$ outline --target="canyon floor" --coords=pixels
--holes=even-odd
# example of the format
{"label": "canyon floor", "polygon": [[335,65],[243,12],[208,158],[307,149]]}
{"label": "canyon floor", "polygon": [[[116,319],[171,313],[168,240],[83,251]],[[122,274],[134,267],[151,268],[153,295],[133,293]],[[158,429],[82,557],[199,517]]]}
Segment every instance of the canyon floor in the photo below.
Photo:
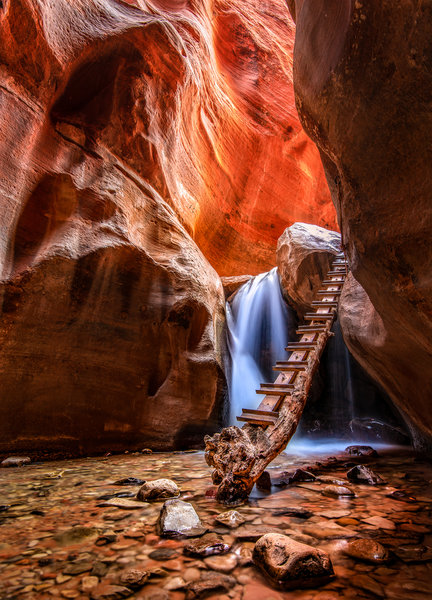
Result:
{"label": "canyon floor", "polygon": [[[307,600],[330,600],[342,598],[387,598],[391,600],[418,600],[432,597],[432,464],[407,450],[380,450],[378,456],[368,460],[366,464],[385,479],[386,485],[372,486],[347,483],[355,492],[355,498],[328,497],[321,492],[334,480],[346,480],[347,469],[363,460],[341,452],[332,457],[317,454],[305,456],[283,453],[268,468],[273,481],[283,472],[307,467],[318,477],[317,481],[292,484],[282,488],[273,485],[271,491],[254,490],[249,502],[236,508],[246,521],[231,530],[217,522],[214,517],[229,509],[216,503],[209,470],[202,452],[130,454],[36,463],[24,467],[1,470],[0,527],[0,598],[29,600],[76,599],[113,600],[126,597],[142,600],[179,600],[208,597],[224,600],[279,600],[285,598]],[[292,536],[296,539],[330,552],[336,576],[331,582],[317,589],[286,591],[275,589],[250,560],[256,539],[265,533],[275,531]],[[204,526],[231,547],[227,554],[197,558],[183,554],[184,545],[192,540],[160,538],[155,529],[163,502],[137,504],[134,499],[138,485],[113,485],[116,481],[130,477],[145,480],[171,478],[181,487],[181,499],[193,504]],[[381,543],[388,552],[388,560],[374,564],[346,555],[349,542],[357,538],[368,538]],[[141,584],[136,573],[134,585],[124,575],[132,570],[144,573]],[[124,507],[109,505],[118,502]]]}

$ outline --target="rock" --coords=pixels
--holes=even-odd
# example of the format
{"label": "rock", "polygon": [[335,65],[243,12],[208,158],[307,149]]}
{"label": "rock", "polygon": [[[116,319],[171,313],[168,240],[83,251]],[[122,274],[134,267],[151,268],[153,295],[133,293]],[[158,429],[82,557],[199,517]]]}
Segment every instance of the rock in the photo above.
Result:
{"label": "rock", "polygon": [[395,490],[386,495],[387,497],[398,501],[405,502],[413,504],[417,503],[417,499],[406,492],[402,490]]}
{"label": "rock", "polygon": [[355,540],[350,540],[344,551],[349,557],[376,564],[387,562],[389,557],[387,551],[378,541],[367,539],[357,539]]}
{"label": "rock", "polygon": [[116,542],[117,540],[117,534],[113,531],[105,531],[104,533],[99,536],[96,540],[95,544],[99,546],[105,545]]}
{"label": "rock", "polygon": [[[202,18],[201,5],[187,8],[191,26],[183,25],[184,3],[162,2],[138,8],[130,1],[112,5],[97,1],[61,3],[44,2],[36,11],[32,0],[3,10],[0,29],[4,45],[2,84],[2,190],[1,259],[2,274],[1,364],[2,414],[0,426],[1,451],[17,451],[31,445],[57,451],[93,452],[143,448],[172,449],[202,438],[202,429],[217,430],[222,402],[223,378],[220,336],[224,321],[224,295],[218,274],[259,273],[274,265],[274,247],[282,224],[300,218],[335,228],[336,221],[318,152],[301,128],[295,108],[292,81],[293,24],[283,2],[270,0],[269,9],[256,2],[246,19],[241,5],[215,7],[214,18]],[[91,420],[84,416],[89,396],[92,400]],[[160,94],[154,90],[155,75],[165,91]],[[252,49],[255,59],[250,63],[242,58]],[[43,51],[43,67],[35,53]],[[280,203],[279,197],[290,197],[290,203]],[[179,43],[171,44],[170,30]]]}
{"label": "rock", "polygon": [[100,529],[93,527],[89,527],[75,526],[63,532],[58,533],[53,536],[55,541],[61,545],[65,546],[74,544],[79,543],[85,540],[89,540],[97,538],[100,533]]}
{"label": "rock", "polygon": [[310,587],[317,587],[326,583],[334,576],[331,560],[325,552],[295,541],[284,535],[278,534],[268,534],[259,539],[254,548],[253,557],[254,563],[270,578],[272,582],[286,589],[290,589]]}
{"label": "rock", "polygon": [[141,501],[152,501],[178,497],[180,493],[180,491],[177,485],[174,481],[167,479],[157,479],[159,480],[149,481],[143,484],[137,494],[137,499]]}
{"label": "rock", "polygon": [[135,569],[124,572],[120,577],[120,583],[125,586],[134,590],[139,589],[145,584],[149,576],[148,572],[140,570]]}
{"label": "rock", "polygon": [[374,526],[375,527],[383,529],[387,529],[392,530],[396,529],[395,523],[392,521],[383,517],[377,516],[371,516],[373,517],[368,517],[362,520],[364,521],[364,522]]}
{"label": "rock", "polygon": [[232,529],[237,527],[245,522],[245,518],[237,511],[231,510],[219,514],[215,517],[215,521],[223,525]]}
{"label": "rock", "polygon": [[367,467],[363,465],[357,465],[348,471],[347,476],[348,480],[352,482],[370,485],[384,485],[385,481],[377,474]]}
{"label": "rock", "polygon": [[295,482],[304,482],[315,481],[316,477],[316,476],[309,472],[302,469],[298,469],[293,473],[292,477],[292,481]]}
{"label": "rock", "polygon": [[277,250],[277,265],[282,288],[289,301],[296,309],[301,316],[309,310],[323,279],[330,268],[331,263],[335,256],[340,250],[340,234],[311,224],[296,222],[285,230],[278,241]]}
{"label": "rock", "polygon": [[290,516],[302,519],[308,519],[313,516],[313,512],[307,509],[302,508],[298,507],[286,507],[288,508],[278,509],[272,511],[272,515],[277,516]]}
{"label": "rock", "polygon": [[81,587],[81,591],[86,594],[87,593],[91,592],[99,583],[99,581],[98,577],[92,576],[87,576],[82,578],[80,586]]}
{"label": "rock", "polygon": [[178,556],[178,552],[174,549],[170,548],[157,548],[157,549],[153,551],[149,554],[149,558],[153,560],[162,561],[164,562]]}
{"label": "rock", "polygon": [[123,598],[127,598],[133,594],[132,590],[129,590],[127,587],[102,583],[92,590],[90,593],[91,600],[122,600]]}
{"label": "rock", "polygon": [[220,594],[228,591],[235,586],[236,580],[232,577],[228,575],[211,572],[207,573],[203,573],[202,578],[198,581],[189,583],[186,587],[186,600],[194,600],[206,597],[207,595]]}
{"label": "rock", "polygon": [[267,491],[271,490],[272,483],[271,480],[270,474],[268,471],[264,471],[259,478],[256,483],[256,487],[261,490]]}
{"label": "rock", "polygon": [[260,525],[248,525],[240,527],[233,532],[237,540],[241,542],[256,542],[258,539],[266,534],[273,533],[281,533],[276,527],[272,527],[267,525]]}
{"label": "rock", "polygon": [[142,502],[126,498],[113,498],[102,502],[97,505],[100,507],[114,507],[123,509],[127,510],[134,509],[132,510],[139,509],[143,510],[143,506]]}
{"label": "rock", "polygon": [[371,446],[361,445],[353,445],[346,447],[345,452],[352,456],[371,457],[377,457],[378,453]]}
{"label": "rock", "polygon": [[225,554],[230,551],[230,546],[214,534],[208,534],[203,537],[189,542],[184,547],[184,554],[197,557],[205,557],[214,555]]}
{"label": "rock", "polygon": [[249,281],[252,277],[252,275],[239,275],[241,276],[227,277],[221,277],[221,281],[224,289],[224,294],[226,300],[232,296],[240,287]]}
{"label": "rock", "polygon": [[357,533],[347,527],[343,527],[331,522],[316,523],[307,524],[303,529],[304,533],[318,539],[326,540],[357,537]]}
{"label": "rock", "polygon": [[[364,291],[363,299],[346,282],[341,298],[340,319],[345,341],[355,357],[375,380],[380,382],[406,419],[417,447],[432,445],[432,414],[428,407],[432,386],[432,263],[430,194],[432,187],[432,161],[422,148],[429,148],[432,119],[430,94],[424,95],[419,90],[432,89],[432,73],[429,59],[424,60],[424,49],[429,45],[430,31],[420,25],[410,2],[395,12],[392,0],[375,3],[358,2],[330,3],[321,0],[291,0],[290,5],[298,9],[294,61],[294,83],[299,114],[305,128],[320,150],[334,204],[337,208],[353,278]],[[422,6],[422,23],[429,23],[432,16],[432,5]],[[330,48],[322,61],[316,61],[317,48]],[[388,65],[395,65],[394,76],[388,77]],[[414,35],[406,36],[407,27],[412,29]],[[370,66],[369,56],[376,58]]]}
{"label": "rock", "polygon": [[6,468],[13,467],[20,467],[28,464],[32,462],[31,461],[30,457],[22,456],[12,456],[5,459],[1,462],[1,466]]}
{"label": "rock", "polygon": [[128,477],[116,481],[112,484],[118,486],[134,486],[143,485],[145,482],[145,480],[133,477]]}
{"label": "rock", "polygon": [[404,546],[399,544],[394,548],[392,549],[393,551],[399,559],[408,564],[415,563],[432,562],[432,547],[424,545],[408,546],[410,545]]}
{"label": "rock", "polygon": [[158,530],[162,536],[175,536],[182,535],[188,537],[197,537],[203,535],[206,530],[202,525],[198,515],[191,504],[183,501],[175,499],[166,501],[161,510],[157,525]]}
{"label": "rock", "polygon": [[87,561],[79,561],[68,564],[62,571],[64,575],[76,575],[91,571],[93,566],[91,562]]}
{"label": "rock", "polygon": [[323,488],[322,493],[327,496],[331,496],[338,497],[343,496],[354,497],[356,493],[347,486],[329,485]]}
{"label": "rock", "polygon": [[210,556],[204,559],[204,563],[212,570],[224,573],[229,573],[234,570],[237,565],[237,556],[234,554],[227,554],[223,555],[215,556]]}
{"label": "rock", "polygon": [[168,600],[170,599],[170,595],[168,591],[162,590],[152,590],[144,595],[143,597],[142,595],[142,600]]}
{"label": "rock", "polygon": [[172,591],[174,590],[178,590],[184,588],[186,584],[185,580],[181,577],[177,576],[168,580],[164,585],[164,589]]}

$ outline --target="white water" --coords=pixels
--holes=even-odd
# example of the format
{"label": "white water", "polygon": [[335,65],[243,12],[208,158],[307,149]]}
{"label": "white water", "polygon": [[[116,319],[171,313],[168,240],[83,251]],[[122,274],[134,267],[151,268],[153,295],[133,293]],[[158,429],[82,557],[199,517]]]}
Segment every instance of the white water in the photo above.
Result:
{"label": "white water", "polygon": [[228,382],[230,402],[229,424],[242,425],[236,419],[242,412],[242,408],[257,408],[263,397],[256,394],[256,389],[260,388],[260,383],[274,381],[277,374],[271,369],[276,360],[287,356],[285,348],[295,329],[296,319],[293,310],[289,308],[283,299],[276,267],[269,272],[261,274],[253,278],[239,289],[231,303],[227,303],[227,338],[230,361],[228,372]]}

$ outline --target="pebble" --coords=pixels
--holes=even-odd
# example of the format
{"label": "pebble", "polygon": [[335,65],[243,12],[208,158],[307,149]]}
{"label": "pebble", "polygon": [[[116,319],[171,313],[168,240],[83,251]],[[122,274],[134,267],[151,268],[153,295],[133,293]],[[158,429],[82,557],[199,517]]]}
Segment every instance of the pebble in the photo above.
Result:
{"label": "pebble", "polygon": [[355,493],[352,489],[345,486],[330,485],[323,487],[322,494],[328,496],[332,496],[337,497],[341,496],[354,497]]}
{"label": "pebble", "polygon": [[224,573],[228,573],[232,572],[237,565],[237,558],[235,554],[224,554],[226,555],[215,556],[211,556],[204,559],[204,563],[205,563],[207,567],[213,570]]}
{"label": "pebble", "polygon": [[219,514],[215,517],[215,521],[226,526],[230,528],[235,528],[244,523],[245,519],[239,512],[234,510],[230,510]]}
{"label": "pebble", "polygon": [[174,481],[167,479],[159,479],[156,480],[145,482],[137,493],[137,499],[141,501],[156,501],[179,497],[180,493],[180,490]]}
{"label": "pebble", "polygon": [[92,576],[83,577],[81,581],[80,587],[82,592],[85,593],[91,592],[99,583],[99,581],[98,577]]}
{"label": "pebble", "polygon": [[205,557],[213,555],[224,554],[230,551],[230,546],[214,534],[208,534],[201,538],[193,540],[187,543],[184,547],[183,551],[185,555],[196,557]]}
{"label": "pebble", "polygon": [[374,526],[378,528],[392,530],[396,529],[395,523],[392,521],[388,519],[384,518],[380,516],[374,516],[363,519],[364,522]]}
{"label": "pebble", "polygon": [[168,537],[182,535],[190,537],[194,537],[201,536],[205,533],[206,529],[202,524],[192,504],[179,500],[175,499],[166,501],[163,506],[160,513],[157,526],[158,532],[162,535]]}
{"label": "pebble", "polygon": [[122,600],[123,598],[127,598],[132,595],[132,591],[126,587],[122,586],[107,584],[102,583],[95,588],[91,591],[90,596],[92,600]]}
{"label": "pebble", "polygon": [[168,591],[177,590],[184,588],[186,584],[185,580],[181,577],[178,576],[168,580],[163,586],[165,590],[170,590]]}
{"label": "pebble", "polygon": [[349,540],[347,547],[345,549],[345,553],[350,557],[372,563],[376,563],[380,564],[388,560],[388,552],[380,543],[374,540],[366,539]]}
{"label": "pebble", "polygon": [[146,582],[148,580],[149,574],[147,571],[133,569],[125,572],[121,574],[120,579],[121,584],[128,587],[132,589],[138,589],[142,587]]}

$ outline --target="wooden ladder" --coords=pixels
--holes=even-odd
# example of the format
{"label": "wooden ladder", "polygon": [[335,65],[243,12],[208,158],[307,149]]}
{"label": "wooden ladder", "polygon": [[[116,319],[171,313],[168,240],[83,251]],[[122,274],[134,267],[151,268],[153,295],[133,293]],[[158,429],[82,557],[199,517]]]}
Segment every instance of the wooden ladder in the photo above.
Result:
{"label": "wooden ladder", "polygon": [[331,267],[322,283],[322,287],[317,293],[318,299],[312,302],[312,311],[305,314],[304,319],[305,323],[299,326],[296,332],[300,337],[299,341],[289,343],[285,349],[291,355],[285,360],[278,361],[273,369],[280,374],[273,383],[262,383],[256,393],[265,396],[257,409],[242,409],[242,414],[236,420],[265,428],[275,424],[278,420],[280,408],[284,402],[289,402],[292,392],[296,387],[296,382],[299,372],[303,371],[308,367],[310,354],[315,352],[315,361],[320,359],[315,350],[320,335],[330,330],[334,320],[344,282],[348,271],[348,267],[343,253],[338,253],[333,261]]}

